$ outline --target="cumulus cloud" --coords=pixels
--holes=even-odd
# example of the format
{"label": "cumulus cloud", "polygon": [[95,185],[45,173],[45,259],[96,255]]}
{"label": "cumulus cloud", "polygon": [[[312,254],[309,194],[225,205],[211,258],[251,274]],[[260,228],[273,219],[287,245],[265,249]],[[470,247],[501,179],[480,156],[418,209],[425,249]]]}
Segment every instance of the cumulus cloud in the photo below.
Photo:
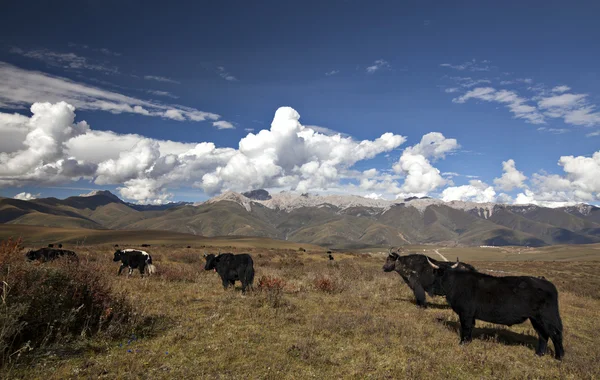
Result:
{"label": "cumulus cloud", "polygon": [[[17,130],[21,141],[0,155],[0,187],[58,183],[85,178],[99,185],[117,185],[121,196],[141,202],[158,203],[167,201],[172,195],[168,190],[180,186],[196,186],[211,195],[225,190],[245,191],[254,188],[288,188],[305,191],[339,186],[342,179],[356,176],[351,167],[356,163],[395,149],[405,142],[405,137],[387,132],[374,140],[357,141],[339,134],[326,135],[301,125],[296,111],[288,107],[278,109],[269,130],[249,134],[240,140],[238,149],[217,147],[211,142],[183,143],[150,139],[139,135],[92,130],[85,122],[75,122],[74,106],[63,102],[54,104],[38,102],[31,107],[32,117],[0,113],[0,140]],[[372,187],[395,186],[395,181],[391,176],[379,175]],[[445,148],[422,148],[439,156]],[[362,177],[373,176],[376,172],[367,171]]]}
{"label": "cumulus cloud", "polygon": [[524,182],[527,178],[522,172],[517,170],[515,162],[513,159],[511,159],[502,162],[503,170],[503,175],[499,178],[494,178],[494,184],[502,190],[506,191],[510,191],[516,188],[522,188],[526,187]]}
{"label": "cumulus cloud", "polygon": [[486,184],[479,180],[471,180],[468,185],[452,187],[448,187],[444,189],[441,195],[442,200],[447,201],[445,202],[458,200],[463,201],[468,201],[480,203],[492,202],[496,202],[496,193],[493,187]]}
{"label": "cumulus cloud", "polygon": [[438,132],[432,132],[423,136],[419,143],[404,150],[398,162],[394,164],[393,169],[397,174],[401,174],[405,176],[404,182],[400,189],[401,193],[400,196],[409,196],[411,195],[422,196],[448,183],[448,181],[442,177],[439,170],[431,164],[430,159],[435,160],[445,158],[445,155],[459,148],[459,145],[455,139],[448,139]]}
{"label": "cumulus cloud", "polygon": [[367,73],[372,74],[378,71],[385,69],[389,69],[392,67],[391,66],[388,61],[381,59],[375,61],[372,65],[367,67],[366,70]]}
{"label": "cumulus cloud", "polygon": [[20,193],[15,195],[13,198],[19,200],[23,200],[27,201],[35,199],[37,199],[37,196],[38,198],[40,194],[36,194],[36,195],[26,192],[22,192]]}
{"label": "cumulus cloud", "polygon": [[563,169],[564,175],[540,173],[533,174],[531,189],[526,189],[523,193],[519,193],[514,203],[526,203],[537,204],[550,207],[555,207],[582,202],[596,202],[600,199],[599,195],[600,191],[600,151],[596,151],[591,157],[579,156],[561,156],[558,163]]}
{"label": "cumulus cloud", "polygon": [[115,114],[128,113],[167,118],[181,121],[185,120],[192,121],[217,120],[221,117],[216,114],[178,105],[168,105],[157,102],[144,100],[105,90],[85,84],[72,81],[68,79],[49,75],[41,72],[25,70],[5,63],[0,62],[0,103],[6,104],[10,108],[18,108],[42,101],[55,103],[65,101],[78,109],[110,112]]}

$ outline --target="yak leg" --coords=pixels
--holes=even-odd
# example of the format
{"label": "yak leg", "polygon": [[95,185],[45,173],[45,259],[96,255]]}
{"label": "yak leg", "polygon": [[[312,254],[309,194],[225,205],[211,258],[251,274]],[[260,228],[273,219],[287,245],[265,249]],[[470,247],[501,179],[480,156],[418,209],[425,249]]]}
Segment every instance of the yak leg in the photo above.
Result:
{"label": "yak leg", "polygon": [[143,264],[141,264],[138,269],[139,269],[142,279],[144,277],[144,273],[146,266]]}
{"label": "yak leg", "polygon": [[539,336],[538,345],[536,351],[536,355],[542,356],[546,353],[549,334],[543,323],[539,320],[534,318],[530,318],[531,323],[534,328]]}
{"label": "yak leg", "polygon": [[223,279],[222,282],[224,289],[227,289],[230,285],[231,283],[232,282],[226,279]]}
{"label": "yak leg", "polygon": [[475,325],[475,318],[471,316],[464,315],[460,315],[459,318],[460,318],[461,330],[461,339],[460,344],[464,344],[470,342],[472,339],[472,331]]}
{"label": "yak leg", "polygon": [[122,264],[119,269],[118,271],[118,275],[120,275],[123,269],[127,267],[127,265],[123,264]]}
{"label": "yak leg", "polygon": [[133,268],[131,267],[129,267],[128,273],[128,277],[129,277],[131,276],[133,272]]}
{"label": "yak leg", "polygon": [[409,285],[413,291],[416,301],[417,306],[422,307],[426,307],[426,298],[425,291],[421,284],[416,280],[412,278]]}

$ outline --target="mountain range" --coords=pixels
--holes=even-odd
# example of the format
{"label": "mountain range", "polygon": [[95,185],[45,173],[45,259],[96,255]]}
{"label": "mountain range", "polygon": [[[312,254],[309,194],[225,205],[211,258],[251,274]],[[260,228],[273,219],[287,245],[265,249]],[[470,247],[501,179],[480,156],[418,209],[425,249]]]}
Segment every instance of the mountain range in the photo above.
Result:
{"label": "mountain range", "polygon": [[394,201],[374,199],[351,195],[321,195],[286,192],[270,194],[265,190],[256,190],[246,193],[228,192],[201,203],[171,203],[157,206],[126,203],[108,191],[96,191],[89,194],[62,199],[42,198],[27,201],[0,197],[0,223],[77,228],[132,230],[165,230],[204,236],[259,236],[336,248],[360,248],[365,247],[431,243],[451,245],[497,245],[543,246],[557,244],[584,244],[600,242],[600,208],[585,204],[556,208],[548,208],[535,205],[513,205],[456,201],[448,202],[430,198],[412,198]]}

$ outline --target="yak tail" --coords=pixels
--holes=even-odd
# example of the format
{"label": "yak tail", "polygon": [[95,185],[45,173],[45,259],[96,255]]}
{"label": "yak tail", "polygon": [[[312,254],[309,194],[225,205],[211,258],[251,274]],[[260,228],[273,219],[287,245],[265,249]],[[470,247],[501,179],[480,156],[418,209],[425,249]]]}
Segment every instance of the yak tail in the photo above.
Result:
{"label": "yak tail", "polygon": [[152,258],[149,254],[146,260],[147,267],[148,269],[148,273],[149,275],[157,273],[156,272],[156,268],[152,263]]}
{"label": "yak tail", "polygon": [[148,264],[147,266],[148,270],[148,274],[151,275],[156,273],[156,267],[152,264]]}
{"label": "yak tail", "polygon": [[250,287],[253,287],[254,275],[255,275],[253,266],[251,265],[250,265],[246,267],[246,271],[245,275],[247,283]]}

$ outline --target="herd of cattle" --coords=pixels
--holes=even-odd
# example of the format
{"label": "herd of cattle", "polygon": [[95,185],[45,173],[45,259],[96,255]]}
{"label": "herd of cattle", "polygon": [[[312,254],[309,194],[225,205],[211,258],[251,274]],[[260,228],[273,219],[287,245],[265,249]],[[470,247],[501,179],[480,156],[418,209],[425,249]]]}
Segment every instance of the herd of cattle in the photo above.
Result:
{"label": "herd of cattle", "polygon": [[[458,315],[460,322],[460,344],[471,341],[473,329],[477,320],[510,326],[525,322],[528,318],[539,336],[536,354],[544,355],[547,349],[548,339],[552,340],[555,350],[555,358],[561,360],[564,355],[562,336],[563,329],[558,304],[558,293],[556,287],[543,277],[521,276],[496,277],[478,272],[472,265],[461,262],[457,259],[455,263],[438,261],[421,254],[401,255],[399,251],[390,248],[388,256],[383,268],[384,272],[396,271],[413,292],[418,306],[426,308],[426,292],[430,296],[444,296],[452,309]],[[217,255],[204,253],[205,263],[204,270],[213,270],[220,275],[225,290],[240,280],[243,294],[252,286],[254,278],[254,266],[252,257],[248,254],[221,253]],[[138,269],[142,277],[156,272],[151,255],[145,251],[134,249],[119,249],[115,244],[114,262],[121,262],[118,275],[127,267],[131,276],[134,269]],[[59,244],[57,249],[51,245],[25,254],[28,260],[50,261],[64,256],[71,260],[78,260],[76,253],[65,249]],[[332,254],[328,250],[328,259],[333,260]]]}

